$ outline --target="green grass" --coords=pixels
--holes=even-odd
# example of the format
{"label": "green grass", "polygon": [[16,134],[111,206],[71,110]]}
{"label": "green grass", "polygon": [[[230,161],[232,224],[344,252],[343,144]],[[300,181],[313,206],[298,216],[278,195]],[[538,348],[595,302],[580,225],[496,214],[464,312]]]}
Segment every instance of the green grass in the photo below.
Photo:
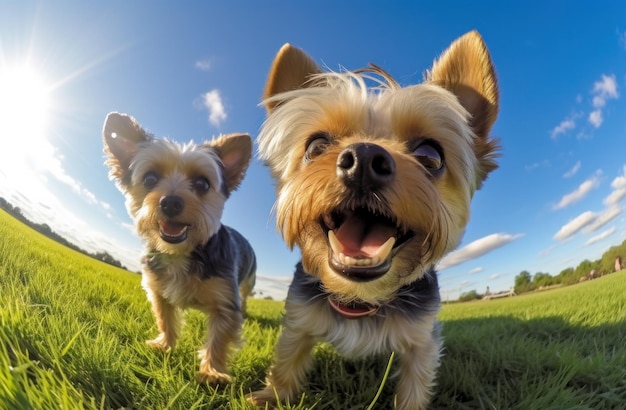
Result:
{"label": "green grass", "polygon": [[[199,365],[196,352],[204,340],[204,316],[191,310],[186,316],[187,324],[177,348],[169,353],[157,353],[143,343],[157,333],[139,276],[88,258],[47,239],[0,211],[0,409],[101,409],[118,408],[157,409],[250,409],[243,396],[249,391],[261,387],[279,333],[283,303],[253,299],[249,301],[249,314],[244,329],[245,344],[231,359],[231,372],[235,378],[234,385],[215,389],[196,384],[194,375]],[[545,409],[621,409],[626,401],[626,270],[593,281],[546,292],[503,299],[446,305],[440,316],[444,323],[445,349],[432,408]],[[322,344],[315,349],[315,364],[302,400],[285,409],[384,409],[392,407],[394,384],[393,378],[382,385],[379,398],[375,400],[390,357],[382,357],[354,362],[341,359],[330,346]]]}

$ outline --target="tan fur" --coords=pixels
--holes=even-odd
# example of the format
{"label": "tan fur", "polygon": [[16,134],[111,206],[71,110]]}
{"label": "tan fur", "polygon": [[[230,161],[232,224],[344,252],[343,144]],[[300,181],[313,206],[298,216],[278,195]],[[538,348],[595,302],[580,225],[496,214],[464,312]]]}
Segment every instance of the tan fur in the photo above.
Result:
{"label": "tan fur", "polygon": [[[285,44],[279,51],[270,71],[264,94],[264,98],[284,92],[300,88],[306,84],[312,74],[320,72],[315,62],[305,53],[289,44]],[[266,104],[269,111],[277,104],[272,102]]]}
{"label": "tan fur", "polygon": [[229,191],[234,191],[238,187],[245,175],[245,171],[248,167],[252,154],[252,144],[250,144],[250,137],[245,134],[236,135],[232,134],[227,136],[222,136],[205,145],[216,150],[225,169],[226,184]]}
{"label": "tan fur", "polygon": [[425,74],[425,81],[444,87],[455,94],[461,103],[471,115],[470,124],[478,138],[475,148],[478,158],[482,160],[479,175],[479,186],[485,178],[487,174],[497,168],[494,156],[497,146],[496,142],[488,140],[488,134],[498,114],[499,106],[499,97],[498,86],[492,61],[482,38],[477,31],[472,31],[457,40],[450,46],[449,51],[436,61],[431,69]]}
{"label": "tan fur", "polygon": [[[458,246],[469,218],[471,199],[489,173],[496,168],[497,143],[488,134],[498,112],[498,94],[496,77],[487,49],[478,33],[470,32],[454,42],[426,74],[424,83],[401,88],[384,70],[374,66],[348,73],[323,73],[306,53],[287,44],[278,53],[270,71],[264,97],[268,115],[258,138],[259,154],[271,171],[276,183],[277,200],[275,205],[277,226],[288,246],[298,246],[302,254],[302,267],[310,283],[297,274],[287,299],[283,333],[280,338],[266,388],[250,395],[249,400],[258,405],[293,400],[301,390],[312,362],[309,352],[318,340],[329,341],[343,356],[358,357],[395,351],[400,357],[397,403],[399,409],[424,409],[429,402],[439,361],[441,343],[436,324],[439,296],[435,295],[437,307],[423,312],[420,303],[401,305],[402,292],[433,274],[433,268],[442,257]],[[397,236],[410,232],[409,238],[393,251],[388,270],[371,280],[356,280],[332,267],[328,231],[332,230],[325,221],[339,209],[354,212],[358,208],[377,215],[392,216],[398,227]],[[352,147],[365,144],[374,145],[390,159],[394,169],[382,186],[358,194],[344,179],[340,166],[342,155]],[[353,320],[342,318],[328,302],[331,298],[338,303],[365,302],[386,313]],[[425,141],[430,141],[441,148],[445,165],[441,172],[431,173],[412,151]],[[313,159],[306,158],[307,145],[321,133],[328,142]],[[307,299],[299,293],[319,286],[323,288]],[[374,91],[365,84],[372,79],[380,83]],[[385,306],[403,306],[395,311]]]}
{"label": "tan fur", "polygon": [[[251,249],[238,249],[242,244],[234,244],[231,259],[217,265],[223,270],[215,272],[205,272],[203,261],[199,262],[191,256],[226,228],[221,225],[222,212],[229,194],[239,186],[250,161],[253,142],[247,134],[232,134],[198,145],[191,143],[182,146],[169,141],[155,138],[143,130],[135,119],[124,114],[110,113],[103,128],[103,138],[110,174],[126,197],[126,206],[146,247],[146,254],[143,261],[142,285],[152,306],[159,334],[156,338],[147,342],[153,349],[168,350],[174,348],[183,324],[182,309],[194,308],[209,316],[207,337],[203,349],[199,352],[201,361],[197,376],[198,382],[213,384],[231,383],[232,379],[227,373],[227,358],[232,347],[239,345],[247,298],[254,287],[256,263]],[[162,223],[175,223],[187,226],[185,239],[175,243],[164,239],[161,229]],[[167,215],[161,205],[164,198],[173,196],[182,200],[184,207],[175,215]],[[205,192],[195,191],[193,183],[199,178],[205,178],[210,188]],[[144,186],[144,178],[149,174],[157,175],[158,180],[153,187]],[[238,255],[247,254],[245,263]]]}

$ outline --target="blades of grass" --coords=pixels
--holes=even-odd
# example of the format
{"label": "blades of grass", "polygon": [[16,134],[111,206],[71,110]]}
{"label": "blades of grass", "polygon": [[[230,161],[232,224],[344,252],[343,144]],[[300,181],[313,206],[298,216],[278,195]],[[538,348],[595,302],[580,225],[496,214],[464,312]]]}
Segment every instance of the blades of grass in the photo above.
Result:
{"label": "blades of grass", "polygon": [[367,408],[367,410],[372,410],[373,408],[380,396],[388,378],[391,369],[392,363],[396,352],[392,352],[389,359],[386,369],[380,384],[377,392],[373,400]]}
{"label": "blades of grass", "polygon": [[62,357],[66,355],[69,350],[78,338],[82,332],[86,329],[87,325],[83,325],[74,335],[68,342],[64,348],[62,350],[59,357]]}
{"label": "blades of grass", "polygon": [[168,402],[165,407],[165,409],[168,409],[173,408],[174,404],[178,398],[182,395],[184,391],[190,384],[189,382],[185,384],[179,390]]}

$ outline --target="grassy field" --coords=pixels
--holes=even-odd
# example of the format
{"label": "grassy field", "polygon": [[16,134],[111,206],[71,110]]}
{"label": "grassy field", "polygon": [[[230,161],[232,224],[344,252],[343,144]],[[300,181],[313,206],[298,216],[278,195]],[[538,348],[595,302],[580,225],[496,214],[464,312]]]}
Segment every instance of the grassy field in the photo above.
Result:
{"label": "grassy field", "polygon": [[[196,384],[194,377],[199,364],[196,353],[204,338],[203,316],[190,311],[181,341],[175,350],[165,354],[152,351],[143,342],[157,333],[138,275],[120,270],[64,248],[28,228],[0,210],[0,409],[107,409],[111,408],[164,409],[250,409],[243,395],[261,386],[279,331],[283,305],[279,302],[252,299],[249,303],[249,315],[244,328],[245,345],[232,357],[231,372],[235,378],[234,385],[215,389]],[[503,299],[446,305],[441,314],[446,342],[433,409],[614,409],[626,407],[626,270],[590,282],[546,292]],[[389,357],[353,362],[341,360],[327,344],[315,349],[316,366],[301,402],[283,408],[294,409],[391,409],[395,382],[389,379],[382,387],[382,395],[374,403]]]}

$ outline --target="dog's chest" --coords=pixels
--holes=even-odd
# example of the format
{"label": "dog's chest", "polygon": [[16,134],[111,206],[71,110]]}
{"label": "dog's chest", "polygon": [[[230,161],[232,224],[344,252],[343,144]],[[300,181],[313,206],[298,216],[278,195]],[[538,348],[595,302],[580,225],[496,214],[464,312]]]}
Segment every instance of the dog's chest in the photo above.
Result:
{"label": "dog's chest", "polygon": [[193,307],[198,307],[205,304],[199,301],[211,296],[206,293],[211,293],[213,289],[218,289],[219,287],[211,285],[219,278],[202,278],[199,271],[197,273],[198,266],[185,261],[170,261],[167,266],[161,267],[157,270],[149,270],[144,277],[144,286],[149,288],[158,293],[170,303],[182,308]]}
{"label": "dog's chest", "polygon": [[[342,318],[333,320],[333,326],[329,326],[325,334],[320,335],[320,339],[325,340],[332,344],[341,355],[348,357],[361,357],[374,354],[386,353],[390,351],[397,351],[402,352],[408,346],[412,344],[412,340],[418,324],[396,317],[389,317],[384,319],[367,318],[352,320]],[[426,328],[427,334],[430,329]]]}

